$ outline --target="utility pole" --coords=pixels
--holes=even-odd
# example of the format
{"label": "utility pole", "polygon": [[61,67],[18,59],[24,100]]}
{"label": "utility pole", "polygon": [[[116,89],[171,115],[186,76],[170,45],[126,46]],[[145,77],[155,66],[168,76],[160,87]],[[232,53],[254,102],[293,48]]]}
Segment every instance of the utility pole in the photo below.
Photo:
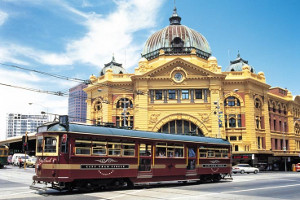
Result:
{"label": "utility pole", "polygon": [[28,146],[28,133],[26,130],[25,135],[25,143],[23,144],[24,148],[25,157],[24,164],[24,169],[26,169],[26,155],[27,157],[26,153]]}
{"label": "utility pole", "polygon": [[215,115],[216,114],[218,118],[218,133],[217,138],[221,138],[220,129],[221,125],[222,127],[222,123],[221,116],[222,112],[220,112],[220,105],[219,100],[220,100],[219,98],[217,102],[216,100],[214,103],[216,106],[217,111],[216,111]]}

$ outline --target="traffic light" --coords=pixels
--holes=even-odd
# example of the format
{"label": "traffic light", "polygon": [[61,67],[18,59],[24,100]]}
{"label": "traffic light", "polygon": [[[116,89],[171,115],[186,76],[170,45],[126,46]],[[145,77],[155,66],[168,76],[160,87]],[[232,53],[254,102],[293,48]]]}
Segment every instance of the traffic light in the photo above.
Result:
{"label": "traffic light", "polygon": [[23,137],[22,135],[22,141],[23,151],[28,151],[28,140],[27,131],[26,133]]}
{"label": "traffic light", "polygon": [[28,143],[23,143],[23,151],[28,151]]}

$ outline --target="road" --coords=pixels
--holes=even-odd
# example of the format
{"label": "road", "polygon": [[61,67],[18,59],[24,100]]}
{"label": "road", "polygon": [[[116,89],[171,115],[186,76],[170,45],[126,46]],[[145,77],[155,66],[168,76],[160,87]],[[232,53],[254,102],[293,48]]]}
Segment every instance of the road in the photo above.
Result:
{"label": "road", "polygon": [[34,169],[30,168],[25,169],[19,169],[18,167],[8,166],[5,168],[0,170],[0,199],[35,199],[46,198],[49,200],[67,199],[77,200],[86,199],[91,200],[96,199],[100,200],[104,199],[119,200],[141,200],[152,200],[156,199],[163,200],[183,200],[210,199],[219,200],[244,199],[248,200],[255,199],[265,200],[270,199],[299,199],[300,193],[300,173],[294,172],[277,172],[253,174],[239,174],[233,175],[233,181],[228,180],[217,183],[212,183],[198,184],[194,183],[182,184],[163,184],[138,186],[133,189],[127,190],[111,190],[92,192],[82,192],[76,191],[72,192],[60,192],[50,189],[46,191],[38,191],[30,190],[29,187],[32,183],[31,179],[34,173]]}

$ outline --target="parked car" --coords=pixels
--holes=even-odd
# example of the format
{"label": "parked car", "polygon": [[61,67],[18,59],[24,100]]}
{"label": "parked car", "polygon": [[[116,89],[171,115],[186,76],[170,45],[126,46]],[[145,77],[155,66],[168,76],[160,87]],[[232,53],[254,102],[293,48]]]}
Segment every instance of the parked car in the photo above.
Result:
{"label": "parked car", "polygon": [[298,163],[294,166],[296,167],[296,171],[299,172],[300,172],[300,163]]}
{"label": "parked car", "polygon": [[28,157],[30,158],[26,159],[26,165],[29,167],[35,167],[36,161],[37,160],[35,156],[31,156],[33,157]]}
{"label": "parked car", "polygon": [[249,173],[247,174],[252,173],[257,174],[259,171],[259,169],[254,167],[252,167],[248,164],[238,164],[232,167],[232,173],[236,174],[237,173],[242,173],[240,174]]}
{"label": "parked car", "polygon": [[259,171],[265,171],[269,170],[269,167],[267,163],[258,163],[253,166],[259,169]]}

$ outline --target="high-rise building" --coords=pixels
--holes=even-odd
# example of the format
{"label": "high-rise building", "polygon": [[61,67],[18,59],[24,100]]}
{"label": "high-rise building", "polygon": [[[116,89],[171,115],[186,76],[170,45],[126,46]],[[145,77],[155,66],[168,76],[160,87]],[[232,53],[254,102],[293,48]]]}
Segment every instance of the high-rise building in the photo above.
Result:
{"label": "high-rise building", "polygon": [[17,136],[25,135],[26,131],[29,133],[34,132],[36,132],[37,127],[47,122],[48,120],[48,116],[46,115],[30,115],[14,113],[7,113],[7,119],[6,136],[7,138]]}
{"label": "high-rise building", "polygon": [[146,42],[139,62],[133,74],[124,73],[121,65],[115,65],[114,68],[102,70],[99,77],[93,76],[89,77],[91,82],[85,90],[88,95],[87,104],[87,117],[90,123],[100,124],[106,122],[113,122],[117,127],[130,126],[134,129],[177,134],[193,134],[201,136],[222,138],[227,139],[231,142],[233,151],[233,163],[249,163],[253,164],[266,163],[270,166],[284,166],[285,162],[289,169],[293,163],[300,162],[300,96],[293,96],[289,90],[278,87],[271,87],[266,81],[265,74],[252,66],[238,54],[236,59],[230,62],[228,68],[223,72],[216,58],[212,56],[212,52],[208,42],[202,34],[188,27],[181,24],[181,19],[175,8],[173,14],[169,19],[170,25],[152,34]]}
{"label": "high-rise building", "polygon": [[84,84],[80,84],[74,87],[69,89],[68,109],[68,113],[70,122],[80,122],[85,123],[86,121],[86,110],[87,106],[86,101],[87,95],[83,90],[85,87],[86,89],[86,84],[82,83]]}

